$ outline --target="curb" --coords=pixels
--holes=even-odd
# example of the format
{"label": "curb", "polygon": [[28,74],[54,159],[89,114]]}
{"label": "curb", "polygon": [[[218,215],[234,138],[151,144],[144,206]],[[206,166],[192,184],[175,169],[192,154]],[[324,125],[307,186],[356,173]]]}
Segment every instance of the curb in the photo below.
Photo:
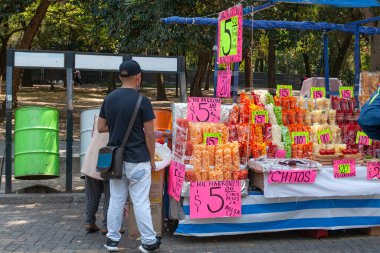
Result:
{"label": "curb", "polygon": [[85,203],[85,193],[58,193],[40,194],[36,194],[26,193],[24,194],[2,194],[0,198],[0,205],[13,204],[20,204],[51,203]]}

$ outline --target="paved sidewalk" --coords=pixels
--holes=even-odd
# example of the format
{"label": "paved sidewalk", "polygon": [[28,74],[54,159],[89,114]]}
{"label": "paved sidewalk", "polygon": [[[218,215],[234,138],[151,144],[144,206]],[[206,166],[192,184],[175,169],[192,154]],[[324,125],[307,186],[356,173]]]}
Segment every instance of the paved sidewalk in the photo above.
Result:
{"label": "paved sidewalk", "polygon": [[[84,203],[45,203],[41,204],[0,205],[0,252],[108,252],[102,247],[106,238],[99,233],[87,234],[83,227],[84,215]],[[354,230],[331,232],[329,238],[320,240],[302,236],[297,232],[288,232],[231,236],[207,238],[200,238],[175,236],[168,232],[164,234],[161,252],[169,252],[196,253],[200,252],[217,253],[244,253],[263,252],[267,253],[276,252],[286,253],[315,252],[327,253],[379,252],[380,244],[379,237],[362,235]],[[120,244],[124,252],[138,252],[139,241],[127,239],[124,234]],[[101,219],[98,216],[98,225]]]}

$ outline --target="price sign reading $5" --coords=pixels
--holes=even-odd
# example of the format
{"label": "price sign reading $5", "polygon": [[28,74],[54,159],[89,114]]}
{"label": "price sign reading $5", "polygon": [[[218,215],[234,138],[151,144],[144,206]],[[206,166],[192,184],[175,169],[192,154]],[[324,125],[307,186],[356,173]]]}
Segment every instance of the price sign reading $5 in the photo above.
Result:
{"label": "price sign reading $5", "polygon": [[221,103],[221,99],[220,98],[198,97],[189,97],[188,99],[187,110],[187,119],[192,122],[208,122],[219,123],[220,121]]}
{"label": "price sign reading $5", "polygon": [[229,181],[217,181],[195,182],[190,183],[190,219],[199,218],[205,218],[228,217],[241,217],[241,188],[239,180],[231,180]]}
{"label": "price sign reading $5", "polygon": [[217,56],[218,54],[217,63],[219,64],[223,64],[236,62],[240,62],[242,59],[242,45],[243,9],[241,4],[232,7],[225,11],[219,13],[218,24],[218,49]]}

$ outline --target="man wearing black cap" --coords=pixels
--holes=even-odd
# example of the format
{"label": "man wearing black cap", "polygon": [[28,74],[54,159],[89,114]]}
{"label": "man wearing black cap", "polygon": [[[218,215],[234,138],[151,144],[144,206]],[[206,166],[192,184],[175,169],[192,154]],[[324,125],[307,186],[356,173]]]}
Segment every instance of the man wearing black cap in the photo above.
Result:
{"label": "man wearing black cap", "polygon": [[[118,245],[121,235],[119,231],[121,227],[125,202],[129,192],[133,204],[136,220],[141,236],[141,245],[139,248],[140,252],[154,252],[158,251],[161,241],[153,229],[149,197],[149,193],[151,181],[151,170],[155,168],[155,140],[153,120],[155,118],[152,106],[149,100],[145,97],[143,97],[135,122],[125,148],[124,163],[124,171],[122,179],[110,179],[110,200],[107,218],[107,229],[108,227],[107,240],[105,246],[108,251],[119,251]],[[99,132],[109,132],[109,145],[114,146],[120,146],[122,142],[139,96],[138,92],[141,82],[141,69],[139,65],[136,61],[130,60],[122,63],[119,68],[119,77],[122,83],[121,88],[115,90],[106,96],[103,102],[99,115],[98,128]]]}

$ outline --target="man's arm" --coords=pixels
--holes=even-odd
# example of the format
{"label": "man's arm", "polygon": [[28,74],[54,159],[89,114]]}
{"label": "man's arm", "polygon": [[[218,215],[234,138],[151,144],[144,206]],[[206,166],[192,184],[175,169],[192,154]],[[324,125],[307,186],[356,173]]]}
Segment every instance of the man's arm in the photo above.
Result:
{"label": "man's arm", "polygon": [[98,132],[101,133],[109,132],[109,131],[106,119],[105,119],[101,117],[99,117],[98,120]]}
{"label": "man's arm", "polygon": [[155,162],[155,137],[153,120],[151,120],[144,122],[144,124],[145,138],[147,147],[150,157],[150,161],[152,168],[152,170],[155,170],[156,167]]}

